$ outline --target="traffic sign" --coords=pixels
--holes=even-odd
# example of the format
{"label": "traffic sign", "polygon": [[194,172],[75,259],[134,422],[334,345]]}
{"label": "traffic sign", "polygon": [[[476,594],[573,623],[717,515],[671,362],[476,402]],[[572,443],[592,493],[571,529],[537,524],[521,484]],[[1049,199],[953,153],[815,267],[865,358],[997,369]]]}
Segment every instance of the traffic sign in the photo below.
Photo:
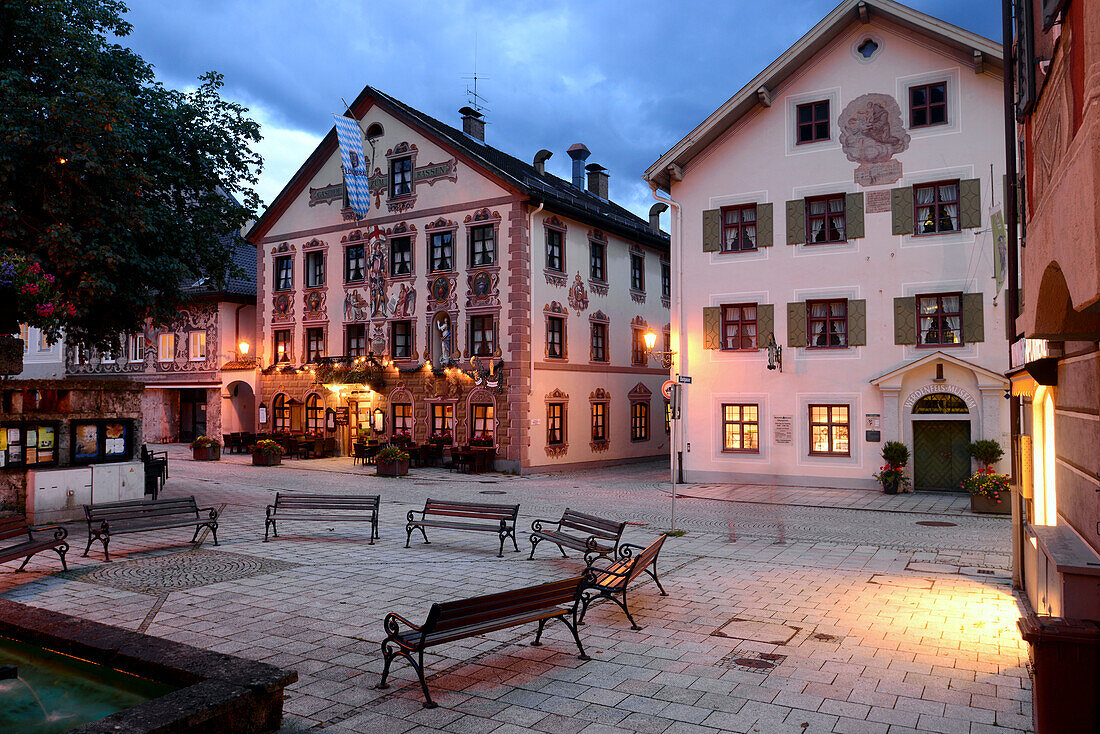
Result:
{"label": "traffic sign", "polygon": [[682,384],[691,384],[693,379],[689,376],[680,375],[678,378],[678,382]]}

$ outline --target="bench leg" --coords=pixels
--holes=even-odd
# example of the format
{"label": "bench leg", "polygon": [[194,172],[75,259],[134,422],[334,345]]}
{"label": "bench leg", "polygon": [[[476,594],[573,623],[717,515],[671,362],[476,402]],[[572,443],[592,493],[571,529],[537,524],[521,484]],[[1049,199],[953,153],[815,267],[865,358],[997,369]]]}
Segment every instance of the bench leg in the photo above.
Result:
{"label": "bench leg", "polygon": [[22,572],[29,561],[34,554],[27,555],[21,565],[17,570],[17,572]]}
{"label": "bench leg", "polygon": [[528,560],[532,560],[536,548],[539,542],[541,542],[541,538],[539,538],[532,533],[530,538],[531,546],[531,551]]}
{"label": "bench leg", "polygon": [[371,537],[370,544],[373,544],[375,539],[379,539],[378,530],[378,519],[377,514],[373,514],[371,521]]}
{"label": "bench leg", "polygon": [[87,557],[93,542],[95,539],[96,535],[89,531],[88,541],[87,545],[82,557]]}
{"label": "bench leg", "polygon": [[642,629],[635,621],[628,609],[627,602],[627,589],[624,587],[622,594],[622,600],[620,601],[613,596],[607,597],[619,605],[623,610],[631,624],[633,630],[637,631]]}
{"label": "bench leg", "polygon": [[592,659],[585,653],[577,628],[577,623],[571,624],[565,616],[558,617],[569,629],[578,647],[579,653],[578,658],[586,661]]}
{"label": "bench leg", "polygon": [[656,569],[656,563],[654,563],[652,570],[647,569],[646,572],[654,581],[659,589],[662,596],[667,596],[667,592],[663,588],[657,576]]}
{"label": "bench leg", "polygon": [[212,536],[214,541],[213,545],[216,547],[220,545],[217,538],[217,529],[218,525],[216,522],[208,526],[211,530]]}
{"label": "bench leg", "polygon": [[540,638],[544,630],[545,625],[547,620],[543,619],[544,620],[539,620],[538,626],[535,638],[531,645],[532,646],[541,646]]}
{"label": "bench leg", "polygon": [[102,543],[105,556],[105,561],[110,561],[108,548],[109,542],[109,535],[105,535],[100,538]]}
{"label": "bench leg", "polygon": [[563,546],[559,545],[558,546],[559,550],[561,553],[563,558],[569,558],[564,550]]}
{"label": "bench leg", "polygon": [[264,542],[268,542],[269,536],[269,531],[273,523],[270,519],[265,519],[265,533]]}
{"label": "bench leg", "polygon": [[55,547],[54,549],[58,554],[60,558],[64,571],[67,571],[67,566],[65,557],[67,552],[69,548],[68,544],[64,543],[59,546]]}
{"label": "bench leg", "polygon": [[382,644],[382,653],[384,657],[384,667],[380,681],[375,687],[378,689],[389,689],[387,681],[391,664],[395,653],[385,641]]}

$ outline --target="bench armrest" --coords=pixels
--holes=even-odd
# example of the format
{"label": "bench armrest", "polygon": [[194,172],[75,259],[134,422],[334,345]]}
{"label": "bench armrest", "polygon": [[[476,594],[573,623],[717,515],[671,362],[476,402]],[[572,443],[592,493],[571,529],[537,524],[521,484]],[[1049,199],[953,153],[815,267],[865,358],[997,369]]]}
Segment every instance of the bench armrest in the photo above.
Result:
{"label": "bench armrest", "polygon": [[550,525],[557,525],[560,532],[560,520],[540,519],[535,519],[532,523],[531,527],[533,532],[541,532],[543,524]]}
{"label": "bench armrest", "polygon": [[65,539],[68,533],[67,529],[61,526],[29,526],[28,528],[31,533],[53,531],[54,539],[59,541]]}
{"label": "bench armrest", "polygon": [[415,520],[414,515],[418,513],[421,515],[421,519],[424,520],[425,510],[409,510],[407,514],[407,522],[414,522]]}
{"label": "bench armrest", "polygon": [[265,511],[266,517],[270,518],[278,506],[274,505],[267,505]]}
{"label": "bench armrest", "polygon": [[619,543],[619,560],[625,560],[633,557],[635,550],[640,551],[646,550],[646,547],[628,543]]}
{"label": "bench armrest", "polygon": [[201,514],[205,512],[209,514],[209,520],[213,521],[217,519],[218,515],[219,515],[218,510],[212,507],[207,507],[205,508],[200,508],[196,511]]}
{"label": "bench armrest", "polygon": [[386,616],[383,622],[384,628],[387,634],[387,639],[407,649],[412,649],[400,636],[401,629],[399,625],[403,625],[413,631],[420,632],[424,628],[415,624],[395,613],[390,612]]}

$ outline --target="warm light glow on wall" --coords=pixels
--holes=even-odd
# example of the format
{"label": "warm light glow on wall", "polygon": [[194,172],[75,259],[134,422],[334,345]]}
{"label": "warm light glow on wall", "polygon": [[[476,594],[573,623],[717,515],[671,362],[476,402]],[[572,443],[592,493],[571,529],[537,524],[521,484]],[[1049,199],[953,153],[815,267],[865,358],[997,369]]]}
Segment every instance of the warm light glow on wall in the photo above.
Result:
{"label": "warm light glow on wall", "polygon": [[1049,388],[1042,386],[1036,392],[1033,401],[1033,481],[1034,524],[1052,526],[1057,525],[1057,502],[1055,469],[1055,456],[1054,402]]}
{"label": "warm light glow on wall", "polygon": [[250,344],[245,341],[241,341],[238,345],[239,352],[243,356],[247,356],[250,349]]}
{"label": "warm light glow on wall", "polygon": [[644,335],[644,341],[647,349],[652,350],[655,345],[657,336],[655,332],[649,329]]}

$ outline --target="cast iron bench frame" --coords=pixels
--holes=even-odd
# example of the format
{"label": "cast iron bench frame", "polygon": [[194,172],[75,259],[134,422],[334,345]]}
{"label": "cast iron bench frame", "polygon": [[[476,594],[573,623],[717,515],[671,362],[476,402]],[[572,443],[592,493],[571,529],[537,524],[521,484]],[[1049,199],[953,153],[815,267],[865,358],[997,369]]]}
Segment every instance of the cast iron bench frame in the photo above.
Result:
{"label": "cast iron bench frame", "polygon": [[[590,566],[594,558],[617,554],[622,534],[627,522],[618,522],[579,512],[566,508],[560,520],[537,519],[533,521],[530,541],[532,546],[528,561],[532,559],[538,543],[545,540],[557,546],[563,557],[568,557],[563,546],[584,552],[586,564]],[[563,529],[578,530],[582,535],[567,534]],[[543,529],[543,524],[549,525],[556,524],[558,529]],[[610,546],[600,544],[600,540],[612,542]]]}
{"label": "cast iron bench frame", "polygon": [[[663,534],[647,547],[624,543],[620,544],[617,559],[606,568],[601,568],[590,564],[586,570],[580,593],[582,597],[580,619],[582,623],[590,603],[598,598],[608,599],[618,605],[624,612],[635,631],[642,629],[635,621],[627,606],[627,593],[630,583],[644,572],[654,580],[662,596],[668,596],[657,576],[657,557],[668,534]],[[615,597],[620,594],[621,599]]]}
{"label": "cast iron bench frame", "polygon": [[[0,519],[0,541],[6,541],[21,537],[26,534],[28,540],[12,545],[0,546],[0,562],[5,562],[25,556],[23,564],[16,570],[22,572],[32,556],[43,550],[53,550],[58,553],[64,570],[67,570],[65,555],[69,548],[66,541],[68,529],[60,526],[29,526],[24,515],[18,515]],[[36,538],[34,534],[52,531],[52,538]]]}
{"label": "cast iron bench frame", "polygon": [[[380,495],[285,494],[277,492],[274,504],[266,506],[265,531],[264,542],[268,541],[270,530],[275,538],[279,537],[277,530],[277,521],[302,521],[335,522],[344,521],[371,522],[371,531],[369,544],[374,544],[374,540],[378,538],[378,521],[380,501]],[[304,512],[308,510],[330,511],[326,514]],[[335,510],[345,513],[357,512],[360,514],[334,514]]]}
{"label": "cast iron bench frame", "polygon": [[[554,582],[455,601],[433,604],[424,623],[418,626],[395,613],[387,613],[383,623],[387,634],[381,645],[384,663],[381,681],[375,688],[386,689],[392,660],[399,655],[404,657],[416,671],[425,697],[425,708],[435,708],[424,675],[424,652],[426,648],[524,624],[538,622],[538,627],[532,646],[538,646],[546,623],[556,618],[568,627],[578,647],[580,660],[588,660],[578,632],[578,604],[580,600],[581,577],[576,577]],[[408,628],[402,632],[401,624]]]}
{"label": "cast iron bench frame", "polygon": [[[145,500],[128,500],[116,502],[83,505],[88,528],[88,543],[83,556],[87,556],[94,541],[99,540],[103,545],[105,560],[109,561],[108,546],[112,535],[174,528],[196,526],[191,542],[195,543],[202,527],[210,528],[215,546],[219,545],[216,534],[218,511],[213,508],[198,508],[194,496],[180,498]],[[200,513],[208,513],[208,519],[200,518]]]}
{"label": "cast iron bench frame", "polygon": [[[497,533],[500,539],[500,547],[497,558],[502,557],[505,540],[510,537],[518,553],[518,545],[516,541],[515,528],[518,517],[519,505],[509,505],[457,502],[429,499],[426,502],[423,510],[410,510],[407,515],[407,537],[406,548],[408,548],[414,530],[419,529],[423,535],[425,544],[429,544],[424,527],[492,532]],[[429,516],[464,518],[468,520],[488,520],[499,521],[495,525],[471,522],[461,522],[457,520],[429,519]],[[415,514],[420,514],[422,519],[416,520]]]}

